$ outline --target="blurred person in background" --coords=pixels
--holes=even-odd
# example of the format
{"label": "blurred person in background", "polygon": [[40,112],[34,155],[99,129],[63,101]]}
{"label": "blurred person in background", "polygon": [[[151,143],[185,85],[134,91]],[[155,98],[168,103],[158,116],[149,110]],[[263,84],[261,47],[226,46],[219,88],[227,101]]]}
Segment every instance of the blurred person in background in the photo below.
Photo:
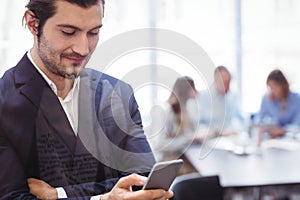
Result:
{"label": "blurred person in background", "polygon": [[195,120],[188,109],[189,104],[192,102],[191,100],[196,98],[197,93],[193,79],[187,76],[184,76],[177,79],[175,83],[171,94],[168,100],[170,107],[170,115],[168,115],[166,130],[167,136],[172,138],[176,136],[181,136],[186,133],[195,132],[197,124]]}
{"label": "blurred person in background", "polygon": [[197,98],[199,104],[200,124],[209,127],[209,135],[213,137],[220,135],[230,135],[234,134],[243,129],[243,118],[240,112],[239,105],[237,98],[230,90],[230,86],[232,77],[228,69],[224,66],[218,66],[214,72],[214,80],[212,85],[207,89],[199,92]]}
{"label": "blurred person in background", "polygon": [[287,131],[293,131],[297,128],[299,131],[300,121],[300,99],[299,94],[291,91],[289,85],[288,81],[280,69],[276,69],[271,71],[267,78],[266,83],[268,90],[262,99],[260,109],[258,115],[258,119],[259,123],[262,123],[265,128],[264,130],[272,137],[284,136]]}
{"label": "blurred person in background", "polygon": [[198,119],[194,117],[197,116],[197,109],[195,109],[196,105],[195,106],[196,101],[195,100],[197,93],[193,79],[187,76],[183,76],[176,79],[171,94],[168,99],[168,106],[166,110],[166,122],[163,133],[163,136],[161,140],[162,152],[162,160],[167,160],[180,158],[185,161],[183,166],[181,169],[180,174],[195,172],[195,170],[188,160],[185,159],[184,155],[184,151],[192,142],[196,135],[197,128],[198,124]]}

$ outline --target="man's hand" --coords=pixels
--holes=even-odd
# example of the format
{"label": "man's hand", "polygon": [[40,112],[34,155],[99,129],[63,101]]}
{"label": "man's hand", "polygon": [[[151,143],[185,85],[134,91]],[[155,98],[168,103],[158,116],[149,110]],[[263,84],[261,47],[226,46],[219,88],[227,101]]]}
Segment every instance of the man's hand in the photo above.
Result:
{"label": "man's hand", "polygon": [[169,190],[170,191],[165,191],[161,189],[153,190],[146,190],[132,191],[131,186],[143,186],[145,183],[146,179],[147,178],[136,174],[131,174],[131,175],[121,178],[114,187],[109,193],[105,194],[101,197],[101,200],[165,200],[170,198],[173,196],[173,192]]}
{"label": "man's hand", "polygon": [[28,186],[29,184],[30,193],[34,195],[38,198],[44,200],[54,200],[58,199],[58,197],[56,189],[52,187],[44,181],[33,178],[29,178],[28,180],[27,178]]}

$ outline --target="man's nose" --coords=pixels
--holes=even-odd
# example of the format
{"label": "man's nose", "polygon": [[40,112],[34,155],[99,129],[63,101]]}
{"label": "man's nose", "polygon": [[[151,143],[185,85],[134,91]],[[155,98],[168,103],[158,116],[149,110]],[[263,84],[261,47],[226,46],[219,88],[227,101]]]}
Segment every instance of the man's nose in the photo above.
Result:
{"label": "man's nose", "polygon": [[82,56],[84,56],[88,55],[90,51],[89,48],[89,41],[87,37],[85,36],[80,36],[82,37],[78,37],[75,41],[73,47],[73,51],[77,53]]}

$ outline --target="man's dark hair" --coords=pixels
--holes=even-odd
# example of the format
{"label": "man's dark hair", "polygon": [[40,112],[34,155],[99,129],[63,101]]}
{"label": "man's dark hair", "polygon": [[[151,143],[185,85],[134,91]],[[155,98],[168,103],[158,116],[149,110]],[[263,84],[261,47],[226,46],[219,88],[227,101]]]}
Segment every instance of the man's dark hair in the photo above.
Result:
{"label": "man's dark hair", "polygon": [[[33,12],[35,16],[34,17],[39,21],[37,29],[38,37],[42,34],[42,29],[47,20],[52,17],[55,13],[56,12],[56,8],[55,4],[58,0],[30,0],[26,6],[27,9]],[[99,1],[101,1],[101,3],[104,9],[105,0],[63,0],[72,4],[75,4],[79,6],[84,8],[88,8],[99,3]]]}

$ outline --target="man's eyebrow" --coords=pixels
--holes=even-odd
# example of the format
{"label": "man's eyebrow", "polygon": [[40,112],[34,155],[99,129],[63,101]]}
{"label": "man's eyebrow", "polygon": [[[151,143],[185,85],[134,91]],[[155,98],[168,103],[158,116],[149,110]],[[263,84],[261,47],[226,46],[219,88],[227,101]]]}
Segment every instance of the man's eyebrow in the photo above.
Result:
{"label": "man's eyebrow", "polygon": [[[59,24],[56,26],[63,28],[69,28],[80,31],[83,30],[78,27],[72,25],[64,24]],[[102,24],[100,25],[99,25],[89,30],[91,30],[98,29],[102,27],[104,25]]]}
{"label": "man's eyebrow", "polygon": [[99,25],[91,29],[92,30],[96,29],[100,29],[103,25],[102,23],[101,25]]}

